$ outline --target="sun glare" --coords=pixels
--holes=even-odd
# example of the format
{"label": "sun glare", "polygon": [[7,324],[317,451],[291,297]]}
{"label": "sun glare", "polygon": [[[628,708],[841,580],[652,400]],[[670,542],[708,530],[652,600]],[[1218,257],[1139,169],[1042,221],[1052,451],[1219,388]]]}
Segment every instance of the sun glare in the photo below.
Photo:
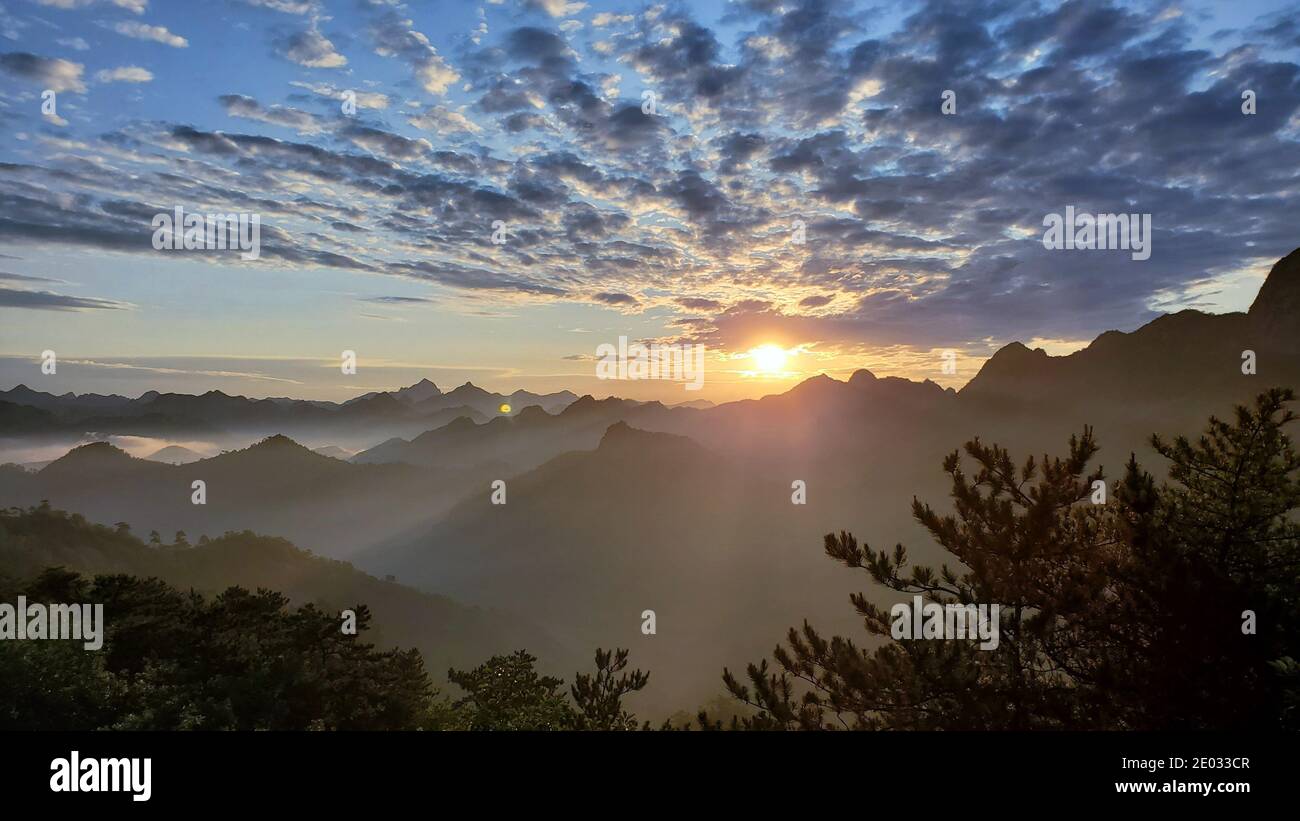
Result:
{"label": "sun glare", "polygon": [[787,360],[787,354],[785,350],[775,344],[766,344],[753,349],[749,352],[756,370],[763,373],[779,373],[783,371]]}

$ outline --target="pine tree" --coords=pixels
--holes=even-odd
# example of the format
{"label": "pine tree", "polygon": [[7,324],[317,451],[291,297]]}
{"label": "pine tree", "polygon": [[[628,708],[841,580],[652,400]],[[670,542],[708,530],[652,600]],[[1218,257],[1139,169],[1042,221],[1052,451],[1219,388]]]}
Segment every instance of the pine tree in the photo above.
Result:
{"label": "pine tree", "polygon": [[521,649],[507,656],[495,656],[470,671],[449,670],[448,679],[466,691],[466,695],[453,704],[454,728],[470,730],[557,730],[569,727],[573,724],[573,713],[559,688],[564,684],[561,679],[539,675],[533,667],[537,659]]}
{"label": "pine tree", "polygon": [[637,670],[619,675],[628,665],[628,650],[620,648],[614,651],[597,649],[595,654],[596,674],[578,674],[571,688],[571,696],[577,707],[575,715],[575,728],[582,730],[630,730],[638,728],[635,716],[623,709],[622,700],[624,696],[642,690],[648,682],[649,673]]}
{"label": "pine tree", "polygon": [[[1234,425],[1211,418],[1206,435],[1197,441],[1152,439],[1154,448],[1171,462],[1168,482],[1158,486],[1131,456],[1110,504],[1093,504],[1089,497],[1102,472],[1087,467],[1098,448],[1090,429],[1071,441],[1067,458],[1025,462],[1018,471],[1006,450],[973,440],[963,450],[976,469],[967,476],[960,452],[945,459],[955,514],[943,515],[914,499],[913,515],[960,566],[909,567],[906,549],[874,551],[846,532],[825,536],[826,554],[891,591],[941,604],[1001,604],[998,647],[983,651],[970,641],[900,640],[867,650],[842,637],[823,638],[810,624],[791,631],[774,653],[776,669],[765,661],[747,668],[744,682],[724,669],[724,683],[733,696],[760,710],[740,723],[751,729],[833,728],[946,729],[1257,727],[1295,721],[1300,541],[1295,513],[1300,504],[1300,461],[1282,428],[1293,420],[1290,391],[1276,390],[1260,396],[1253,409],[1238,408]],[[850,597],[874,642],[891,638],[891,615],[860,593]],[[1241,625],[1248,609],[1262,625],[1258,635],[1246,635]]]}
{"label": "pine tree", "polygon": [[[1274,389],[1258,397],[1253,408],[1237,407],[1233,424],[1211,417],[1205,433],[1196,440],[1152,438],[1152,447],[1169,461],[1169,483],[1153,495],[1153,480],[1132,461],[1118,496],[1120,537],[1129,549],[1124,561],[1113,568],[1120,593],[1095,626],[1114,625],[1116,652],[1104,685],[1123,694],[1117,703],[1128,706],[1125,725],[1146,728],[1240,728],[1275,724],[1284,709],[1287,655],[1295,655],[1300,626],[1300,527],[1293,514],[1300,505],[1300,460],[1284,430],[1296,418],[1284,405],[1294,397],[1290,390]],[[1247,633],[1246,614],[1253,614],[1255,633]]]}

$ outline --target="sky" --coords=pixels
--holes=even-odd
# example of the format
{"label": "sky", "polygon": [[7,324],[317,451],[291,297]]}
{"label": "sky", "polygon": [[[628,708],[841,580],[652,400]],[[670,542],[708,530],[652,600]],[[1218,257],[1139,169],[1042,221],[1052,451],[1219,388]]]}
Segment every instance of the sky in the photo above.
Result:
{"label": "sky", "polygon": [[[1238,2],[820,2],[816,0],[669,3],[280,0],[0,0],[0,387],[137,395],[151,389],[337,400],[418,381],[677,401],[724,400],[774,393],[818,372],[842,378],[859,368],[960,388],[996,349],[1016,340],[1063,355],[1110,329],[1132,330],[1167,310],[1244,311],[1271,264],[1300,244],[1295,196],[1300,185],[1300,3]],[[620,339],[704,346],[707,372],[702,391],[669,381],[597,380],[595,350]],[[154,249],[154,216],[181,207],[192,213],[252,213],[260,217],[260,258],[246,261],[235,251]],[[1077,212],[1150,214],[1152,255],[1141,261],[1125,250],[1048,250],[1042,242],[1046,214]],[[44,350],[58,354],[56,374],[40,372]],[[342,351],[356,352],[357,373],[341,373]],[[1255,114],[1243,114],[1243,91],[1254,92]]]}

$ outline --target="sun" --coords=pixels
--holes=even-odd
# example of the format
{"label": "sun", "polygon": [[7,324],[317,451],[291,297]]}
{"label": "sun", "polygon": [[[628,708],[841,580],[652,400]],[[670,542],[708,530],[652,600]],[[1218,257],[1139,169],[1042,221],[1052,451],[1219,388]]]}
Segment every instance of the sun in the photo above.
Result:
{"label": "sun", "polygon": [[779,373],[783,371],[787,360],[787,352],[776,344],[766,344],[755,348],[749,352],[757,371],[765,373]]}

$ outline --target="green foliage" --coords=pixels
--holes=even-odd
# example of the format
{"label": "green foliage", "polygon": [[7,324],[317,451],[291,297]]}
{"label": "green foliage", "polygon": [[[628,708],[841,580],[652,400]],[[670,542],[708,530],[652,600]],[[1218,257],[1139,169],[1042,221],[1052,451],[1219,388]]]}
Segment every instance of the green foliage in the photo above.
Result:
{"label": "green foliage", "polygon": [[295,603],[311,603],[335,613],[360,601],[371,606],[373,618],[368,640],[380,647],[414,647],[422,653],[427,669],[444,672],[448,665],[464,666],[491,654],[482,648],[533,647],[546,636],[523,620],[464,606],[448,598],[384,582],[359,571],[346,562],[311,555],[286,539],[261,535],[245,530],[190,541],[192,546],[162,544],[151,546],[122,527],[106,527],[86,521],[81,515],[48,508],[0,510],[0,570],[18,580],[30,579],[48,567],[63,566],[87,576],[123,574],[143,578],[157,578],[180,590],[194,590],[212,598],[234,585],[253,590],[262,586],[282,593]]}
{"label": "green foliage", "polygon": [[628,651],[623,649],[608,651],[598,648],[595,654],[596,670],[595,674],[577,674],[570,690],[572,704],[564,697],[562,679],[540,675],[535,669],[536,658],[521,650],[505,656],[495,656],[470,671],[449,670],[448,679],[465,691],[465,696],[439,711],[436,723],[440,729],[467,730],[632,730],[638,727],[636,717],[623,708],[623,697],[646,686],[650,674],[637,670],[626,674]]}
{"label": "green foliage", "polygon": [[[106,626],[104,647],[98,652],[86,652],[79,641],[12,641],[0,645],[0,729],[198,729],[211,730],[394,729],[420,726],[428,717],[434,693],[416,651],[380,650],[340,631],[339,618],[309,605],[292,611],[283,595],[262,589],[254,593],[234,586],[213,599],[175,590],[159,580],[119,575],[98,576],[90,583],[77,574],[54,567],[18,591],[33,601],[103,603]],[[365,607],[357,607],[358,634],[366,630],[370,617]]]}
{"label": "green foliage", "polygon": [[[1233,425],[1213,418],[1199,441],[1152,439],[1157,452],[1170,461],[1169,481],[1159,486],[1131,457],[1109,505],[1091,504],[1092,483],[1103,476],[1087,467],[1098,448],[1089,429],[1070,441],[1068,457],[1015,464],[1006,450],[973,440],[964,449],[975,470],[968,476],[959,452],[946,458],[954,513],[943,515],[915,500],[913,516],[960,565],[910,568],[905,548],[875,551],[845,532],[825,536],[827,555],[887,589],[941,604],[1001,604],[1000,645],[989,651],[964,641],[899,640],[867,650],[840,636],[825,639],[810,625],[791,630],[773,660],[749,665],[743,680],[724,669],[724,682],[730,694],[760,711],[739,723],[750,729],[1080,729],[1255,728],[1295,724],[1297,632],[1300,627],[1300,528],[1294,515],[1300,506],[1300,460],[1283,428],[1295,418],[1284,406],[1294,396],[1280,388],[1260,395],[1253,408],[1238,408]],[[892,636],[889,612],[857,593],[850,598],[875,643]],[[1246,609],[1257,614],[1259,635],[1246,635],[1241,627]]]}
{"label": "green foliage", "polygon": [[624,648],[611,651],[596,649],[595,660],[597,671],[594,675],[578,674],[570,692],[576,707],[574,725],[579,730],[632,730],[637,728],[636,717],[622,708],[622,700],[625,695],[641,690],[648,684],[649,673],[637,670],[619,675],[627,666],[628,651]]}
{"label": "green foliage", "polygon": [[507,656],[495,656],[470,671],[449,670],[448,679],[466,691],[466,696],[453,704],[455,721],[450,729],[481,730],[553,730],[564,729],[572,725],[572,711],[560,689],[564,683],[561,679],[539,675],[533,667],[537,659],[521,649]]}
{"label": "green foliage", "polygon": [[[436,696],[417,650],[380,650],[342,631],[336,612],[312,604],[292,610],[287,596],[264,588],[253,592],[220,581],[249,567],[292,584],[311,579],[314,600],[336,599],[380,585],[344,563],[307,557],[286,540],[233,531],[189,549],[183,532],[170,544],[144,545],[123,522],[108,528],[46,505],[0,512],[0,601],[12,602],[22,593],[33,601],[103,603],[107,628],[103,649],[87,653],[78,641],[0,642],[0,729],[513,729],[634,728],[637,720],[623,708],[623,697],[646,686],[647,673],[626,673],[627,651],[596,651],[596,673],[577,675],[570,703],[561,680],[538,675],[527,652],[495,657],[472,671],[452,674],[468,695],[457,702]],[[398,589],[419,605],[418,616],[455,621],[461,611],[442,600]],[[358,634],[373,628],[371,610],[356,604]],[[95,570],[93,576],[50,565],[57,562]],[[385,584],[386,604],[392,606],[395,593]]]}
{"label": "green foliage", "polygon": [[[53,730],[89,729],[105,726],[117,703],[126,696],[126,684],[108,672],[99,653],[86,652],[80,640],[5,641],[0,644],[0,730],[40,729]],[[0,599],[12,604],[16,596],[24,592],[34,601],[89,602],[90,587],[79,575],[59,568],[49,568],[29,585],[20,585],[7,578],[0,585]]]}

